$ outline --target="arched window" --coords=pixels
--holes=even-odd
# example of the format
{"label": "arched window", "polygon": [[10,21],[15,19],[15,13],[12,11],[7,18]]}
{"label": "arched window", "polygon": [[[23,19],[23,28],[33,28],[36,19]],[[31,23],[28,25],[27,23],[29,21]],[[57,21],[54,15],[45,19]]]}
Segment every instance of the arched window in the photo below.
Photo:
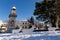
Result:
{"label": "arched window", "polygon": [[24,28],[24,26],[21,27]]}
{"label": "arched window", "polygon": [[25,26],[25,29],[27,29],[27,26]]}
{"label": "arched window", "polygon": [[14,20],[12,20],[11,23],[13,26],[15,24]]}

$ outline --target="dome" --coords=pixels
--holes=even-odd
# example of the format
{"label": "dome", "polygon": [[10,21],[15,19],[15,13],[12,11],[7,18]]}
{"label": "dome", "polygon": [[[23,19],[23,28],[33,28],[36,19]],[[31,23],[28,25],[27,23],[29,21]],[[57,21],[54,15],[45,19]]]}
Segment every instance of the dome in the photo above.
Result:
{"label": "dome", "polygon": [[12,9],[16,9],[15,5],[14,7],[13,5]]}

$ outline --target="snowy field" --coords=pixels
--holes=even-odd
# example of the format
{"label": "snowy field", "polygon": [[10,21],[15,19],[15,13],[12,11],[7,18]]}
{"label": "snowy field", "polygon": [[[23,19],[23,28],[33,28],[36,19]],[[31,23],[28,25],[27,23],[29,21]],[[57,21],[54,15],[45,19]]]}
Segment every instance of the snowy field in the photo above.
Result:
{"label": "snowy field", "polygon": [[34,32],[32,33],[10,33],[0,34],[0,40],[60,40],[60,34],[55,33],[55,35],[53,32],[49,33],[45,32]]}

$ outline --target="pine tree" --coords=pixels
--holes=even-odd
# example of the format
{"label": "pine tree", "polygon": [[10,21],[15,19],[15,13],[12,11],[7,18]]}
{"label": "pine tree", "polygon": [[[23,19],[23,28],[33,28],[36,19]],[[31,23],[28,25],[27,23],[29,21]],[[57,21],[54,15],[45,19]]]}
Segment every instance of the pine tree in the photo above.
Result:
{"label": "pine tree", "polygon": [[35,10],[34,11],[33,15],[36,16],[37,21],[38,20],[44,21],[49,20],[49,21],[52,25],[53,27],[57,25],[55,25],[56,21],[56,14],[55,10],[56,12],[55,7],[56,7],[55,4],[55,0],[50,0],[52,1],[46,0],[42,1],[40,4],[40,2],[36,2]]}
{"label": "pine tree", "polygon": [[30,23],[33,25],[34,25],[34,20],[33,16],[27,21]]}

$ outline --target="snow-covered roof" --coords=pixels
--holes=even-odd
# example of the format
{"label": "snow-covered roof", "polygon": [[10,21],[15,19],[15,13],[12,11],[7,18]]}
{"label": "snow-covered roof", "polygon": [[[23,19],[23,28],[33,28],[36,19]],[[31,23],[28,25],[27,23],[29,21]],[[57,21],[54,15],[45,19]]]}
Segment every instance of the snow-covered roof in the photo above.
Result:
{"label": "snow-covered roof", "polygon": [[26,20],[21,20],[24,21],[28,21]]}
{"label": "snow-covered roof", "polygon": [[0,20],[0,25],[5,24],[7,24],[7,21],[4,21]]}
{"label": "snow-covered roof", "polygon": [[4,23],[2,22],[4,21],[0,20],[0,25]]}
{"label": "snow-covered roof", "polygon": [[13,5],[12,9],[16,9],[15,5],[14,7]]}

